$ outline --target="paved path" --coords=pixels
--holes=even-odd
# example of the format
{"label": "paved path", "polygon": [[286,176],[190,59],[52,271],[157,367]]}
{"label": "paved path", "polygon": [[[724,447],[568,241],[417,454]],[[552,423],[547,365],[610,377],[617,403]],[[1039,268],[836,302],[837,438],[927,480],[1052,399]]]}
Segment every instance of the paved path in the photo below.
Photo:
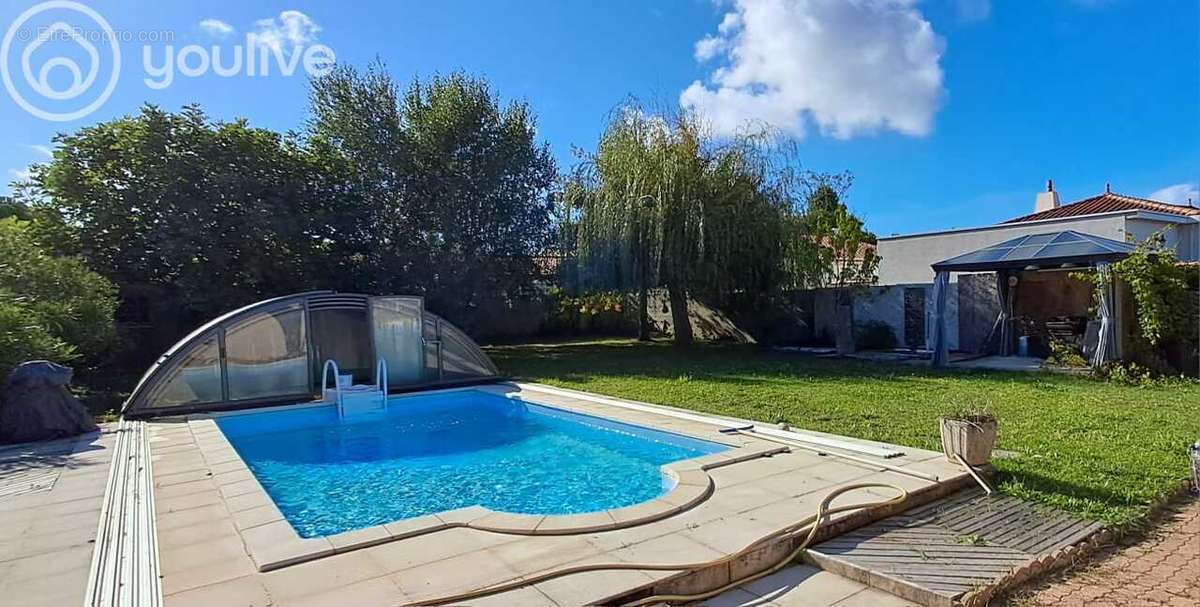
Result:
{"label": "paved path", "polygon": [[83,604],[89,570],[115,435],[106,427],[104,431],[72,439],[11,447],[0,450],[0,486],[14,487],[13,479],[24,479],[27,489],[0,497],[0,605],[45,606],[72,606]]}
{"label": "paved path", "polygon": [[917,607],[918,605],[882,591],[868,587],[858,582],[806,565],[795,565],[741,587],[729,591],[702,603],[701,607]]}
{"label": "paved path", "polygon": [[1136,543],[1115,546],[1099,554],[1085,566],[1048,579],[1012,600],[1014,605],[1043,606],[1131,607],[1192,606],[1200,604],[1200,499],[1192,499],[1168,510],[1159,525]]}

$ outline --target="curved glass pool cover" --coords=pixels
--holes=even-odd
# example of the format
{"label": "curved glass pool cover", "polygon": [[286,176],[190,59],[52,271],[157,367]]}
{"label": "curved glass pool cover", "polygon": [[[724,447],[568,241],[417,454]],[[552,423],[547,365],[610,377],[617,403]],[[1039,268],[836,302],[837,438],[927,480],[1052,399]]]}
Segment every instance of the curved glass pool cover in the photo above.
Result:
{"label": "curved glass pool cover", "polygon": [[298,402],[313,399],[319,394],[324,361],[334,359],[342,374],[353,376],[354,383],[375,383],[378,359],[386,362],[389,391],[401,391],[463,384],[498,378],[498,369],[464,332],[424,309],[422,297],[364,295],[317,291],[265,300],[234,311],[210,321],[169,348],[144,375],[125,404],[122,412],[133,417]]}

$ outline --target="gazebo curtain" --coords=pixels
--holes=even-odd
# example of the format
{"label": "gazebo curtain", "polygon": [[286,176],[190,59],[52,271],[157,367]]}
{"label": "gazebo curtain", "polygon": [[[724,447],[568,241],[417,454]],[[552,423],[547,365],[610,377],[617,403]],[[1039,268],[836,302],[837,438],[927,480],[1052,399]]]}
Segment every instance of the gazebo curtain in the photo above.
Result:
{"label": "gazebo curtain", "polygon": [[949,271],[937,271],[933,286],[933,317],[934,321],[931,328],[932,366],[944,366],[948,363],[949,357],[948,342],[946,329],[947,293],[949,286]]}
{"label": "gazebo curtain", "polygon": [[1113,300],[1114,296],[1112,276],[1109,262],[1097,263],[1096,270],[1100,278],[1100,285],[1097,290],[1097,310],[1100,325],[1097,336],[1097,345],[1092,357],[1091,363],[1093,367],[1098,368],[1117,358]]}
{"label": "gazebo curtain", "polygon": [[996,274],[997,288],[1000,310],[997,322],[999,339],[998,346],[998,354],[1002,356],[1011,356],[1013,352],[1013,335],[1012,326],[1014,290],[1010,285],[1010,273],[1006,271],[998,271]]}

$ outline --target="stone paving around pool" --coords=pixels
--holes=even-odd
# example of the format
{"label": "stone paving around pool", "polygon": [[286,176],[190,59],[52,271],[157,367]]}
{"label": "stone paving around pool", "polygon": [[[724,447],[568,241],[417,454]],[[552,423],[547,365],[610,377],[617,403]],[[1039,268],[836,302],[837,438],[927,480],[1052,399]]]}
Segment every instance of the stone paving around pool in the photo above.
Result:
{"label": "stone paving around pool", "polygon": [[[749,437],[728,437],[708,424],[553,394],[529,392],[530,401],[712,440],[736,441],[737,447],[724,453],[725,465],[691,467],[710,477],[711,490],[666,515],[621,528],[584,529],[572,534],[545,536],[500,533],[450,525],[413,535],[374,537],[371,541],[337,544],[315,559],[262,572],[251,544],[265,536],[291,542],[273,504],[262,504],[262,490],[239,460],[218,449],[217,462],[205,458],[214,441],[185,420],[158,420],[150,424],[162,583],[167,605],[391,605],[429,600],[567,566],[597,563],[691,563],[725,557],[764,535],[811,514],[825,493],[844,484],[873,481],[891,483],[918,493],[914,501],[927,500],[971,482],[964,471],[945,461],[943,454],[904,447],[905,456],[887,460],[888,464],[939,476],[939,483],[801,450],[739,461],[738,454],[772,450],[780,445]],[[470,605],[536,605],[574,607],[640,588],[664,584],[675,572],[593,571],[551,580],[503,594],[470,601]],[[848,494],[834,504],[879,500],[892,496],[888,491],[865,490]],[[866,523],[867,513],[834,515],[834,527]],[[810,591],[845,582],[836,576],[822,574],[807,582]],[[859,588],[820,604],[839,604],[864,589]],[[727,569],[709,575],[731,575]]]}
{"label": "stone paving around pool", "polygon": [[22,481],[28,484],[23,490],[10,492],[0,498],[0,604],[34,607],[83,604],[99,521],[115,436],[109,424],[99,431],[72,438],[0,449],[0,481]]}

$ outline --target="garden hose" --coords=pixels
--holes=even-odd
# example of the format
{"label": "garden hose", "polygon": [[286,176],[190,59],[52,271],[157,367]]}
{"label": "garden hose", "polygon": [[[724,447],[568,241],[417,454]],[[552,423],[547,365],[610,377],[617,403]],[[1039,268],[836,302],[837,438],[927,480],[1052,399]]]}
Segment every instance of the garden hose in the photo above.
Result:
{"label": "garden hose", "polygon": [[[414,607],[456,604],[524,587],[577,573],[608,570],[667,571],[696,571],[730,562],[747,554],[767,542],[807,531],[805,538],[796,548],[769,568],[754,574],[733,580],[719,588],[696,594],[669,594],[652,596],[626,603],[621,607],[640,607],[656,603],[677,603],[703,600],[774,573],[790,564],[813,540],[818,532],[827,522],[826,516],[846,511],[897,505],[907,500],[908,492],[901,487],[883,483],[858,483],[840,487],[827,494],[818,505],[815,513],[758,539],[733,554],[706,562],[674,564],[602,563],[567,567],[509,581],[464,593],[408,604],[407,607]],[[830,507],[832,501],[845,493],[866,488],[882,488],[896,490],[897,496],[885,500]]]}

